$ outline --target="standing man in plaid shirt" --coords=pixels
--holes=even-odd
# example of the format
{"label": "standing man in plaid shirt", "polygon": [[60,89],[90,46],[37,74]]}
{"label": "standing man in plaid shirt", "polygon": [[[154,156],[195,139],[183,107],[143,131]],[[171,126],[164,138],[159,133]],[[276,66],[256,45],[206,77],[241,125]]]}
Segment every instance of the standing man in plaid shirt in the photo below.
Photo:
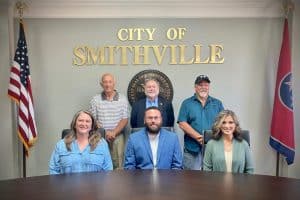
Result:
{"label": "standing man in plaid shirt", "polygon": [[99,126],[105,129],[105,138],[109,144],[114,169],[118,169],[122,168],[123,164],[124,153],[125,139],[124,131],[126,126],[128,122],[128,102],[125,96],[116,91],[115,86],[116,83],[115,78],[112,74],[106,73],[101,76],[100,84],[103,89],[101,93],[93,97],[90,103],[90,111],[96,119]]}

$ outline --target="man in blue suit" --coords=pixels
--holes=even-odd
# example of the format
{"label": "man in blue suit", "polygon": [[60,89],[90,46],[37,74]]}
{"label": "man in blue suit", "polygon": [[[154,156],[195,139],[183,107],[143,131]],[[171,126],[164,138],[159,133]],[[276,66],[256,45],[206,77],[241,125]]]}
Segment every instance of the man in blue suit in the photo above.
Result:
{"label": "man in blue suit", "polygon": [[146,97],[141,99],[137,101],[132,105],[132,109],[131,113],[130,122],[132,128],[137,128],[144,127],[144,114],[145,110],[149,107],[154,106],[159,108],[162,114],[163,122],[162,126],[165,127],[173,127],[174,125],[174,113],[172,103],[167,101],[163,97],[159,96],[159,83],[157,80],[153,79],[147,79],[145,82],[144,88]]}
{"label": "man in blue suit", "polygon": [[128,140],[127,145],[125,152],[125,156],[124,169],[182,169],[182,154],[181,149],[177,135],[174,133],[161,128],[162,124],[162,118],[160,110],[157,107],[153,106],[147,108],[144,114],[144,118],[145,128],[141,129],[141,130],[130,135]]}

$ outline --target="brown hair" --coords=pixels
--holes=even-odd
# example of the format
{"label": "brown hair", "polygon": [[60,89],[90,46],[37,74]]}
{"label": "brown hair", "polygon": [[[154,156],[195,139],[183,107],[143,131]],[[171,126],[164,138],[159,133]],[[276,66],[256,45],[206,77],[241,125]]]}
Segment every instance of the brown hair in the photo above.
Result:
{"label": "brown hair", "polygon": [[229,110],[224,110],[220,112],[216,118],[212,128],[212,138],[216,140],[219,140],[223,134],[223,133],[221,130],[221,128],[222,124],[226,117],[230,116],[232,117],[234,122],[236,126],[236,127],[233,133],[233,137],[239,141],[241,141],[243,140],[241,136],[241,129],[239,123],[239,122],[236,115],[233,111]]}
{"label": "brown hair", "polygon": [[80,115],[80,114],[84,113],[88,115],[89,115],[92,120],[92,125],[91,129],[89,133],[89,138],[90,150],[92,151],[95,149],[101,138],[101,134],[99,133],[95,119],[92,114],[88,111],[84,110],[79,110],[74,116],[70,125],[70,127],[71,131],[65,136],[64,141],[66,145],[68,151],[71,151],[71,144],[76,138],[76,123],[77,119]]}

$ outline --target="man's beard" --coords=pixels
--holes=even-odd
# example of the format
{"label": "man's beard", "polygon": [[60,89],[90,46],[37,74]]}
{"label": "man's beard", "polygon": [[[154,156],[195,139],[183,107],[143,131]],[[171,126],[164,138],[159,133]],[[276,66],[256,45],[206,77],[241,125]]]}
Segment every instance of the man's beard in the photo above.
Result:
{"label": "man's beard", "polygon": [[158,134],[160,130],[161,126],[162,125],[159,125],[155,128],[153,128],[149,126],[146,124],[146,131],[150,133],[151,134]]}
{"label": "man's beard", "polygon": [[198,95],[202,97],[207,97],[208,95],[208,91],[200,91]]}

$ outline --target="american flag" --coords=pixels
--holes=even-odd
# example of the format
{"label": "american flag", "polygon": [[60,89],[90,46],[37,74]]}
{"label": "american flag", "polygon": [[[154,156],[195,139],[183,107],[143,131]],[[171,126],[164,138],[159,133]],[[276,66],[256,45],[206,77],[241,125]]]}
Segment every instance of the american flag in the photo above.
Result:
{"label": "american flag", "polygon": [[12,98],[16,102],[18,106],[18,127],[17,129],[18,135],[28,153],[29,148],[33,145],[37,138],[37,132],[34,114],[33,100],[31,87],[30,72],[27,51],[27,46],[25,37],[24,28],[21,20],[19,31],[19,38],[17,48],[15,54],[14,60],[11,67],[10,79],[8,89],[8,96]]}

